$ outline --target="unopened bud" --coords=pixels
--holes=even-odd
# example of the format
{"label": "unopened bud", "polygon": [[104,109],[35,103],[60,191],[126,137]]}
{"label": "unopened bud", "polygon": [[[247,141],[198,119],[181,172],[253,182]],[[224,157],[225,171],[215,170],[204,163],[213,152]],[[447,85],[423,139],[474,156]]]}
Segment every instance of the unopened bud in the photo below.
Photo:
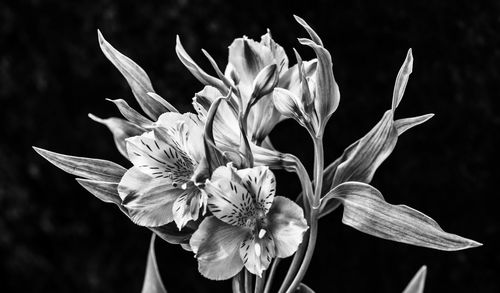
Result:
{"label": "unopened bud", "polygon": [[270,64],[262,69],[258,74],[255,79],[253,83],[253,91],[252,95],[255,100],[251,103],[256,103],[259,98],[271,93],[276,86],[278,82],[279,78],[278,72],[276,64]]}

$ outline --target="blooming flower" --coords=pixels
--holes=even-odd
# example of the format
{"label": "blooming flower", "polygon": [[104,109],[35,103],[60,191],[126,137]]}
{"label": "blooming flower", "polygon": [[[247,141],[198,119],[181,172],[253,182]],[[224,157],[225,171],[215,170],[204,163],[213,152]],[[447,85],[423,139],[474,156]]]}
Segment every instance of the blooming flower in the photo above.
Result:
{"label": "blooming flower", "polygon": [[200,208],[205,206],[205,200],[197,186],[193,176],[204,156],[202,137],[203,133],[203,124],[195,114],[183,114],[168,112],[160,116],[153,130],[127,139],[127,148],[128,156],[134,166],[127,171],[120,182],[118,189],[119,194],[123,201],[122,203],[129,211],[132,220],[137,224],[150,227],[156,227],[175,221],[180,230],[189,220],[197,220]]}
{"label": "blooming flower", "polygon": [[244,267],[252,273],[261,276],[262,272],[268,267],[273,257],[283,258],[292,255],[297,249],[302,240],[303,234],[308,228],[302,209],[292,201],[284,197],[275,196],[275,175],[265,166],[237,170],[229,164],[222,166],[215,170],[210,180],[205,183],[204,191],[208,194],[208,208],[213,215],[205,218],[190,240],[191,247],[196,254],[199,264],[199,270],[205,277],[218,280],[227,279],[235,275]]}

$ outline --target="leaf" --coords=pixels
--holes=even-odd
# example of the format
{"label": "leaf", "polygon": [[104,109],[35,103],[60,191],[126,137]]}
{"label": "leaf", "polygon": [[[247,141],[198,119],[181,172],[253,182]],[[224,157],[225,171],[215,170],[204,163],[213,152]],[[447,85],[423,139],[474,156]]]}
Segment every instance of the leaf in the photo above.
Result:
{"label": "leaf", "polygon": [[388,110],[377,125],[359,141],[355,149],[349,154],[348,159],[341,163],[338,167],[334,177],[332,187],[347,181],[357,181],[367,183],[371,181],[375,172],[382,162],[390,155],[396,144],[398,135],[394,124],[392,111]]}
{"label": "leaf", "polygon": [[196,64],[192,58],[188,54],[183,47],[179,35],[176,38],[176,45],[175,49],[178,57],[184,65],[193,75],[199,81],[204,85],[210,85],[216,88],[224,94],[228,91],[222,81],[208,74]]}
{"label": "leaf", "polygon": [[394,121],[394,125],[396,128],[398,133],[398,137],[400,135],[409,129],[425,122],[434,116],[434,114],[425,114],[427,115],[422,115],[420,116],[401,119]]}
{"label": "leaf", "polygon": [[126,119],[132,123],[133,123],[142,127],[151,127],[152,123],[154,122],[145,117],[129,106],[127,102],[122,99],[114,99],[116,100],[106,99],[109,101],[115,104],[118,109],[125,119]]}
{"label": "leaf", "polygon": [[295,292],[296,293],[314,293],[314,291],[306,285],[304,283],[300,283],[300,284],[297,288]]}
{"label": "leaf", "polygon": [[424,288],[427,271],[427,268],[424,264],[419,270],[412,279],[403,292],[404,293],[422,293],[424,292]]}
{"label": "leaf", "polygon": [[126,169],[115,163],[105,160],[80,157],[65,155],[53,152],[39,148],[33,147],[36,152],[57,167],[70,174],[88,179],[115,183],[119,183],[122,177],[125,173]]}
{"label": "leaf", "polygon": [[112,132],[114,139],[115,144],[120,153],[126,158],[128,157],[126,146],[126,139],[134,136],[140,135],[146,131],[138,126],[123,119],[118,118],[114,118],[102,119],[92,114],[88,114],[91,119],[108,127],[108,129]]}
{"label": "leaf", "polygon": [[478,242],[445,232],[439,226],[434,220],[422,213],[405,205],[393,205],[386,202],[380,192],[376,189],[368,184],[357,182],[346,182],[336,187],[325,196],[321,201],[320,211],[323,206],[330,200],[335,198],[340,199],[344,207],[343,217],[342,222],[347,225],[367,234],[385,239],[413,245],[447,251],[453,251],[476,247],[482,245]]}
{"label": "leaf", "polygon": [[218,108],[221,102],[225,98],[219,97],[212,103],[208,112],[205,126],[204,131],[204,139],[206,159],[208,166],[210,175],[217,167],[225,165],[226,162],[220,150],[216,147],[213,131],[213,125],[215,116]]}
{"label": "leaf", "polygon": [[294,15],[295,20],[307,31],[311,38],[314,42],[315,43],[320,46],[323,46],[323,44],[321,40],[317,34],[303,19],[296,15]]}
{"label": "leaf", "polygon": [[154,243],[155,245],[155,234],[153,234],[151,238],[150,246],[147,261],[144,281],[141,293],[165,293],[167,292],[163,284],[159,271],[156,259],[155,250]]}
{"label": "leaf", "polygon": [[100,181],[76,178],[77,182],[88,191],[99,199],[105,202],[109,203],[113,203],[117,205],[121,205],[121,199],[118,194],[117,187],[118,187],[118,183]]}
{"label": "leaf", "polygon": [[129,58],[122,54],[106,41],[98,29],[98,39],[100,47],[104,54],[126,79],[134,95],[140,106],[149,117],[155,120],[162,114],[169,111],[177,111],[176,109],[165,101],[161,103],[151,97],[146,93],[150,92],[154,92],[150,79],[146,73],[142,68]]}
{"label": "leaf", "polygon": [[413,64],[413,60],[412,51],[413,50],[409,49],[406,57],[404,62],[397,75],[394,88],[392,104],[392,110],[395,111],[399,104],[403,96],[409,77],[412,72]]}

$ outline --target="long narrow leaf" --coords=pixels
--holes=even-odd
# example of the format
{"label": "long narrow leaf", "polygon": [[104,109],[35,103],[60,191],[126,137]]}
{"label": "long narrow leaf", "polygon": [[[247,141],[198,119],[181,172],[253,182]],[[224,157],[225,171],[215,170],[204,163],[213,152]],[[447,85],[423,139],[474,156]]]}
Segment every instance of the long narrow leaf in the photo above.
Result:
{"label": "long narrow leaf", "polygon": [[134,95],[143,111],[151,118],[155,120],[162,114],[169,111],[177,111],[176,109],[165,101],[165,103],[161,103],[150,97],[147,93],[150,92],[154,92],[150,79],[146,73],[142,68],[129,58],[121,53],[105,40],[100,31],[98,31],[98,39],[100,47],[104,54],[126,79]]}
{"label": "long narrow leaf", "polygon": [[39,148],[33,147],[36,152],[57,167],[70,174],[80,177],[93,180],[109,182],[115,183],[119,183],[122,177],[125,173],[126,169],[115,163],[105,160],[80,157],[65,155],[53,152]]}
{"label": "long narrow leaf", "polygon": [[370,185],[358,182],[346,182],[336,187],[331,191],[322,199],[321,206],[325,206],[326,202],[334,198],[340,199],[344,207],[343,217],[342,222],[347,225],[367,234],[381,238],[413,245],[447,251],[455,251],[480,246],[481,244],[475,241],[453,234],[443,231],[433,219],[416,210],[404,205],[393,205],[386,202],[380,192]]}
{"label": "long narrow leaf", "polygon": [[349,155],[348,159],[339,165],[335,174],[332,187],[347,181],[356,181],[368,183],[371,181],[376,170],[390,154],[396,145],[398,135],[394,125],[392,110],[388,110],[378,124],[367,134],[361,139],[355,149]]}
{"label": "long narrow leaf", "polygon": [[412,279],[403,292],[404,293],[423,293],[424,291],[425,282],[427,270],[427,268],[424,264],[419,270]]}
{"label": "long narrow leaf", "polygon": [[394,88],[392,104],[392,110],[395,111],[399,104],[403,96],[409,77],[412,72],[413,64],[413,60],[412,51],[413,50],[409,49],[406,57],[404,62],[397,75]]}
{"label": "long narrow leaf", "polygon": [[128,105],[128,103],[122,99],[116,99],[114,100],[110,99],[106,99],[109,101],[115,104],[118,109],[125,119],[126,119],[132,123],[142,127],[150,127],[153,123],[154,122],[145,117]]}
{"label": "long narrow leaf", "polygon": [[434,114],[425,114],[427,115],[423,115],[414,117],[399,119],[395,121],[394,122],[394,126],[396,127],[398,134],[398,136],[415,126],[416,126],[425,122],[434,116]]}
{"label": "long narrow leaf", "polygon": [[99,199],[104,202],[118,204],[116,205],[121,205],[121,199],[118,194],[117,187],[118,187],[118,183],[100,181],[92,180],[77,178],[77,182],[88,191]]}
{"label": "long narrow leaf", "polygon": [[126,139],[130,137],[140,135],[146,131],[144,129],[134,124],[123,119],[117,118],[112,118],[102,119],[92,114],[89,114],[89,117],[93,120],[106,126],[107,126],[113,135],[115,144],[120,153],[126,158],[128,158],[126,147]]}
{"label": "long narrow leaf", "polygon": [[151,238],[150,246],[147,260],[145,276],[143,285],[141,293],[167,293],[162,281],[159,271],[156,259],[155,250],[154,243],[155,245],[155,234],[153,234]]}

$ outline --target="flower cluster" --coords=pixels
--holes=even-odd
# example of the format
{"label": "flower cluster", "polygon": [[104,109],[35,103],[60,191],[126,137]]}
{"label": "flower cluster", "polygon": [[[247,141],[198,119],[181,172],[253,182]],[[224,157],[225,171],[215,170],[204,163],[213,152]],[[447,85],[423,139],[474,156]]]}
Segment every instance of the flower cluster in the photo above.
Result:
{"label": "flower cluster", "polygon": [[[99,43],[105,55],[125,77],[146,116],[133,109],[123,100],[112,100],[124,118],[101,119],[90,113],[90,118],[107,126],[111,131],[118,149],[130,163],[129,169],[108,161],[63,155],[36,148],[38,153],[63,170],[77,176],[80,184],[101,200],[116,204],[135,224],[149,228],[158,236],[170,243],[179,244],[196,255],[200,273],[209,279],[222,280],[233,278],[235,292],[249,292],[248,285],[241,290],[238,275],[243,270],[257,276],[255,292],[264,291],[264,274],[274,260],[296,254],[281,288],[291,293],[297,288],[309,288],[300,282],[309,264],[315,245],[318,219],[335,210],[341,203],[344,207],[343,222],[363,232],[386,239],[443,250],[455,250],[478,246],[477,242],[445,232],[429,217],[411,208],[387,203],[381,193],[369,184],[376,170],[394,149],[399,135],[414,126],[426,121],[431,115],[394,120],[395,111],[402,98],[412,67],[413,58],[410,50],[397,77],[391,107],[368,133],[346,149],[343,155],[324,169],[322,139],[327,122],[339,105],[340,92],[332,70],[332,58],[319,37],[306,22],[295,17],[308,33],[311,39],[299,39],[300,43],[314,50],[316,58],[305,62],[295,50],[296,63],[292,66],[283,48],[274,41],[269,31],[258,42],[246,37],[235,39],[229,47],[228,61],[224,73],[209,54],[203,50],[217,76],[210,75],[194,62],[177,38],[176,53],[183,64],[205,87],[193,97],[194,113],[182,113],[155,92],[149,78],[142,68],[111,46],[99,32]],[[291,117],[309,132],[315,147],[315,167],[312,181],[297,156],[279,152],[272,146],[269,135],[276,124]],[[297,173],[303,190],[295,202],[289,196],[277,196],[276,179],[271,169],[281,169]],[[272,274],[266,286],[266,293],[271,288]]]}

